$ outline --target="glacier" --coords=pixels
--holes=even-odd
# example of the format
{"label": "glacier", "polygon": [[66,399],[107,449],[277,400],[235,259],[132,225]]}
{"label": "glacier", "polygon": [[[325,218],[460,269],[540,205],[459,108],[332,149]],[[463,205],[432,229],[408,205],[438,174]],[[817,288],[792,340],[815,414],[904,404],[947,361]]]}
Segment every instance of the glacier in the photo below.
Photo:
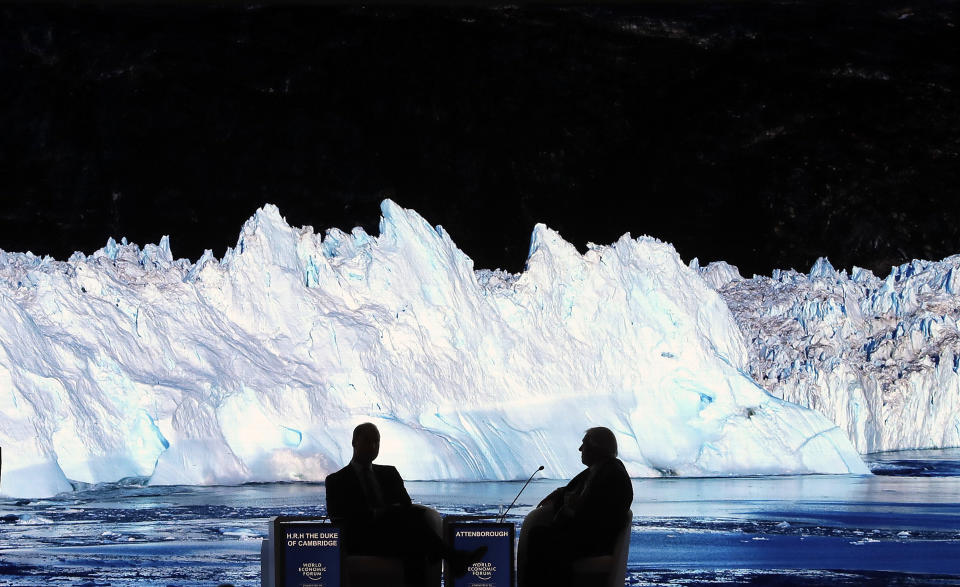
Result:
{"label": "glacier", "polygon": [[751,376],[775,396],[815,409],[843,428],[860,453],[913,449],[960,447],[960,255],[937,261],[915,260],[894,268],[884,279],[863,268],[837,271],[825,257],[816,261],[808,274],[792,270],[744,279],[736,268],[722,261],[701,268],[697,262],[690,263],[724,298],[748,340]]}
{"label": "glacier", "polygon": [[478,270],[440,226],[434,227],[415,212],[385,200],[378,234],[290,227],[275,206],[264,205],[243,225],[237,244],[219,260],[208,250],[195,262],[173,258],[168,237],[144,246],[110,239],[102,250],[60,261],[27,253],[0,252],[0,495],[23,497],[47,496],[90,484],[140,477],[159,485],[318,480],[349,461],[351,429],[362,421],[375,421],[383,436],[380,461],[397,465],[406,480],[520,480],[543,463],[546,477],[569,478],[581,469],[577,447],[586,427],[603,425],[617,433],[621,458],[632,476],[713,476],[755,474],[869,473],[843,428],[817,412],[770,394],[751,375],[752,348],[717,289],[725,279],[713,268],[713,282],[682,261],[673,247],[654,238],[624,236],[609,246],[590,245],[584,254],[543,224],[534,228],[525,271]]}

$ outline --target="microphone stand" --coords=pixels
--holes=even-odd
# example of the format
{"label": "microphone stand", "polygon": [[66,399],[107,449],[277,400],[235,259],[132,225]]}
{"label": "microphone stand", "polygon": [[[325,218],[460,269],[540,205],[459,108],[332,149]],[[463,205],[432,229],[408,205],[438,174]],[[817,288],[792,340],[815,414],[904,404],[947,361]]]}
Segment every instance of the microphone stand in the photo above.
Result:
{"label": "microphone stand", "polygon": [[544,465],[540,465],[538,469],[534,471],[523,486],[520,491],[511,503],[500,517],[499,523],[503,523],[508,512],[513,506],[523,491],[532,480],[536,473],[544,469]]}

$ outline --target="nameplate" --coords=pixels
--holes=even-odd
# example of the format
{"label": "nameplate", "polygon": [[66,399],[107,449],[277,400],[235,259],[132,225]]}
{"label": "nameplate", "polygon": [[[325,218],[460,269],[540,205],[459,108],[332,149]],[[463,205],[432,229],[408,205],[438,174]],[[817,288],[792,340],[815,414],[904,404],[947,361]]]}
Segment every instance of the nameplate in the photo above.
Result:
{"label": "nameplate", "polygon": [[340,587],[341,583],[342,550],[341,545],[341,529],[336,525],[313,519],[279,517],[275,522],[271,532],[276,552],[276,565],[279,572],[278,586],[295,587]]}
{"label": "nameplate", "polygon": [[445,523],[445,537],[455,550],[471,551],[481,546],[486,546],[488,550],[482,559],[468,567],[466,574],[461,577],[454,577],[449,568],[445,574],[445,585],[456,587],[512,587],[514,580],[514,540],[515,526],[511,523],[481,522],[458,521],[455,517],[448,517]]}

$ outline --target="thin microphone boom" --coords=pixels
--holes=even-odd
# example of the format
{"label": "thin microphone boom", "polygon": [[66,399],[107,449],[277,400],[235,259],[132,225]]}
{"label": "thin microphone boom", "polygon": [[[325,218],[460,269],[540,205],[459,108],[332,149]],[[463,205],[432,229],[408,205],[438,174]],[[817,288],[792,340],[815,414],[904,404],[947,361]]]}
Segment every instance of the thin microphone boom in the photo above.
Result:
{"label": "thin microphone boom", "polygon": [[517,495],[501,516],[500,515],[499,523],[503,523],[508,512],[513,506],[523,491],[532,480],[536,473],[543,470],[545,466],[541,465],[538,469],[533,472],[526,482]]}

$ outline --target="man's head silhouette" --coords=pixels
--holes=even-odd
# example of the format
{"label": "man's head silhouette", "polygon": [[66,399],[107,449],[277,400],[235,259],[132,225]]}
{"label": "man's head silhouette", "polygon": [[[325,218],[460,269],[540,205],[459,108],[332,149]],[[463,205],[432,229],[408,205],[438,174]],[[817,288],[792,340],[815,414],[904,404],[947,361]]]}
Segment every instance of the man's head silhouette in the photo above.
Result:
{"label": "man's head silhouette", "polygon": [[380,441],[380,434],[377,428],[374,424],[368,422],[359,425],[354,429],[352,438],[353,454],[353,460],[364,465],[369,465],[376,459],[379,453]]}
{"label": "man's head silhouette", "polygon": [[582,463],[588,467],[594,464],[617,456],[618,452],[616,439],[614,434],[608,428],[602,427],[595,427],[587,430],[583,438],[580,448]]}

